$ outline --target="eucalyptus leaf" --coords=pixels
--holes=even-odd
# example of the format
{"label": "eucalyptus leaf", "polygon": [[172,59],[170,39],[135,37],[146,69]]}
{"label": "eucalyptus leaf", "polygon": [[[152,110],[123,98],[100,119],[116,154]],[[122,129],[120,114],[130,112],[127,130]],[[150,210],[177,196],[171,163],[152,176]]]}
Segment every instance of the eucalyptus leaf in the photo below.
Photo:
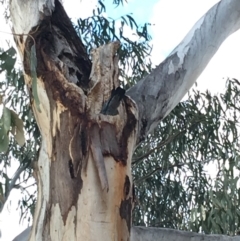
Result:
{"label": "eucalyptus leaf", "polygon": [[24,133],[23,122],[14,111],[11,110],[12,126],[11,132],[19,145],[22,146],[24,145],[25,141],[25,137]]}
{"label": "eucalyptus leaf", "polygon": [[9,130],[10,130],[11,122],[11,113],[10,109],[4,106],[3,109],[2,119],[3,127],[4,128],[6,133],[8,134]]}
{"label": "eucalyptus leaf", "polygon": [[6,70],[8,74],[9,75],[12,71],[14,67],[16,60],[16,56],[15,58],[16,52],[16,50],[12,47],[11,47],[6,51],[1,53],[0,56],[1,63],[0,66],[0,74],[1,72]]}
{"label": "eucalyptus leaf", "polygon": [[36,73],[37,68],[37,64],[36,49],[34,43],[31,48],[30,57],[30,66],[32,81],[32,86],[33,96],[36,106],[37,110],[40,112],[41,112],[40,105],[40,103],[37,90],[37,71]]}
{"label": "eucalyptus leaf", "polygon": [[8,150],[9,142],[9,138],[8,134],[5,129],[2,122],[1,124],[0,122],[0,152],[4,152],[4,153]]}

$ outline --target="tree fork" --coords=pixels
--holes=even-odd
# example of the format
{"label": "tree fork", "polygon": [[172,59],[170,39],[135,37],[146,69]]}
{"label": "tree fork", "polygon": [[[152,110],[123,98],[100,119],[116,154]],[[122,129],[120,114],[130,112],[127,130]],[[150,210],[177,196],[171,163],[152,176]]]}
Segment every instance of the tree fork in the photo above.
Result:
{"label": "tree fork", "polygon": [[[118,92],[117,71],[115,67],[117,59],[115,55],[117,43],[105,46],[93,51],[92,66],[80,41],[75,36],[69,24],[65,24],[64,14],[58,1],[48,0],[10,0],[10,6],[11,16],[16,42],[24,63],[25,77],[30,93],[32,93],[32,81],[29,71],[29,59],[24,55],[35,41],[37,60],[37,90],[40,103],[41,113],[37,111],[34,102],[33,107],[42,135],[42,144],[39,161],[39,195],[31,238],[31,240],[86,240],[102,239],[111,240],[129,240],[129,235],[132,195],[130,165],[130,160],[135,144],[144,139],[177,104],[191,87],[226,38],[240,28],[240,0],[221,0],[208,11],[195,25],[183,40],[155,70],[154,70],[126,92],[136,103],[138,110],[130,98],[124,96],[122,101],[118,98],[112,98],[111,93]],[[175,233],[170,230],[167,235],[161,234],[161,230],[138,228],[134,227],[132,231],[131,239],[135,241],[142,240],[162,239],[163,235],[169,240],[174,240],[179,237],[179,233]],[[40,25],[47,22],[45,28],[51,30],[46,34],[42,34]],[[109,205],[107,212],[111,217],[106,215],[103,202]],[[199,236],[192,236],[187,236],[191,239],[198,240]],[[76,189],[71,185],[78,178]],[[116,105],[111,102],[116,99],[120,100]],[[224,236],[222,240],[236,239]],[[30,34],[37,39],[29,40]],[[53,20],[54,13],[59,18]],[[117,110],[111,109],[119,105]],[[115,218],[114,222],[107,224]],[[47,44],[42,46],[45,40]],[[102,115],[107,113],[111,115]]]}
{"label": "tree fork", "polygon": [[[21,35],[15,35],[15,40],[24,64],[25,81],[32,97],[32,106],[42,137],[42,143],[38,163],[38,198],[30,240],[130,240],[131,216],[133,201],[131,169],[131,159],[136,140],[138,112],[135,103],[121,91],[122,95],[117,104],[113,115],[106,115],[101,113],[104,105],[109,102],[115,89],[119,90],[118,69],[118,60],[116,53],[119,43],[115,42],[99,48],[92,51],[92,65],[84,48],[63,8],[59,2],[55,1],[54,11],[41,19],[35,27]],[[34,94],[33,79],[31,75],[31,61],[30,54],[32,46],[36,51],[37,65],[36,69],[37,79],[37,95],[40,100],[39,109]],[[12,0],[11,11],[16,6]],[[17,29],[12,30],[17,33]]]}

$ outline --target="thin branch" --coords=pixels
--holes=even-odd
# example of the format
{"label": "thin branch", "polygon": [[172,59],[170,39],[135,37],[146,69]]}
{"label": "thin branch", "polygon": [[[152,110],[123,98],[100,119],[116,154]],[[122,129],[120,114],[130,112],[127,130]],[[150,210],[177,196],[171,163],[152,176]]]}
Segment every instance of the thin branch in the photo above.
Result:
{"label": "thin branch", "polygon": [[10,183],[8,190],[6,190],[6,192],[5,197],[7,198],[10,192],[14,187],[18,178],[19,178],[21,173],[25,170],[28,165],[28,163],[27,163],[24,165],[20,166],[14,175],[14,177],[13,177],[11,182]]}
{"label": "thin branch", "polygon": [[172,143],[172,140],[186,132],[186,129],[183,130],[185,131],[180,131],[175,134],[171,136],[167,139],[160,142],[157,146],[150,150],[146,153],[139,157],[135,158],[134,158],[132,163],[133,165],[138,164],[145,158],[147,157],[156,150],[157,150],[166,145],[170,143],[171,141]]}
{"label": "thin branch", "polygon": [[14,188],[19,189],[20,188],[24,190],[32,186],[36,185],[36,182],[33,183],[25,187],[21,186],[21,183],[23,183],[23,182],[28,180],[28,178],[22,182],[18,184],[15,185]]}
{"label": "thin branch", "polygon": [[190,125],[185,127],[183,130],[178,132],[171,136],[167,139],[163,141],[162,141],[154,148],[150,150],[146,153],[139,157],[133,159],[133,160],[132,164],[135,165],[139,164],[141,161],[156,150],[157,150],[168,144],[174,139],[177,137],[181,136],[183,134],[188,130],[189,130],[194,126],[199,123],[207,119],[208,118],[201,118],[203,119],[193,120],[194,121]]}
{"label": "thin branch", "polygon": [[172,168],[177,167],[177,168],[181,167],[185,165],[189,165],[189,164],[193,165],[197,164],[198,166],[199,164],[203,165],[209,162],[210,161],[199,161],[197,160],[191,163],[182,163],[174,164],[170,166],[168,166],[165,168],[159,167],[148,173],[133,183],[137,184],[144,181],[145,180],[158,171],[163,171],[165,172]]}
{"label": "thin branch", "polygon": [[30,146],[29,149],[24,158],[22,161],[22,163],[26,163],[19,167],[12,178],[10,183],[6,182],[5,189],[4,202],[3,202],[1,207],[0,208],[0,213],[1,213],[8,198],[12,189],[16,188],[16,186],[20,184],[20,183],[16,185],[16,182],[19,178],[22,172],[29,166],[29,162],[26,161],[29,159],[29,155],[31,151],[31,147],[33,146]]}
{"label": "thin branch", "polygon": [[166,168],[165,169],[161,167],[159,167],[150,172],[142,177],[136,181],[133,182],[136,184],[140,183],[142,182],[158,171],[167,171],[172,168],[177,167],[178,167],[178,168],[183,166],[188,164],[186,163],[182,163],[180,164],[176,164],[169,166]]}
{"label": "thin branch", "polygon": [[0,207],[0,213],[1,213],[4,207],[9,196],[11,191],[14,187],[16,182],[20,176],[23,171],[25,170],[28,165],[28,163],[27,163],[24,165],[20,166],[14,175],[14,176],[11,181],[8,187],[7,186],[7,185],[5,186],[7,187],[5,192],[5,194],[4,201]]}

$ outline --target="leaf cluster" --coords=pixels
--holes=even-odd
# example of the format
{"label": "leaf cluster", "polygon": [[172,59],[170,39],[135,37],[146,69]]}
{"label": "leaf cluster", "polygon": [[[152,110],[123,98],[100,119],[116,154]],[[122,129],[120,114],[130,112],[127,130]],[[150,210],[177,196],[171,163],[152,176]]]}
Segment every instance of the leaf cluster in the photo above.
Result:
{"label": "leaf cluster", "polygon": [[[19,200],[19,204],[21,211],[21,217],[29,216],[29,207],[36,201],[32,199],[27,205],[24,204],[24,200],[36,195],[34,193],[30,194],[27,190],[27,182],[32,175],[32,162],[36,160],[40,142],[40,138],[39,131],[32,113],[29,100],[30,100],[24,81],[22,73],[16,66],[17,55],[14,48],[12,46],[7,50],[0,50],[0,86],[1,106],[2,112],[0,120],[0,212],[4,207],[13,188],[21,190],[23,197]],[[16,163],[18,167],[14,175],[10,174]],[[36,183],[33,179],[31,183]]]}
{"label": "leaf cluster", "polygon": [[151,62],[149,57],[152,49],[150,43],[151,38],[148,31],[149,23],[146,23],[142,26],[138,26],[133,17],[129,14],[119,17],[121,18],[115,19],[109,18],[104,16],[106,9],[104,3],[100,1],[99,8],[93,11],[93,16],[85,19],[78,19],[77,25],[75,28],[81,38],[87,49],[88,53],[90,53],[92,49],[116,40],[122,43],[118,51],[120,70],[120,79],[123,87],[128,88],[135,83],[151,70]]}

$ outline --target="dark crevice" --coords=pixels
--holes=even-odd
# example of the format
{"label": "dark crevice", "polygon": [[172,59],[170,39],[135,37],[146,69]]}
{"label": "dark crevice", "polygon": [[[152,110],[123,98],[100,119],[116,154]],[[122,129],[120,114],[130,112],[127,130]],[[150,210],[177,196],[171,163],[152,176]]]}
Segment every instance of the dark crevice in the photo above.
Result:
{"label": "dark crevice", "polygon": [[127,228],[128,226],[128,230],[130,233],[131,225],[131,221],[132,205],[132,199],[130,198],[126,200],[124,200],[122,201],[120,207],[119,211],[121,218],[126,220]]}
{"label": "dark crevice", "polygon": [[[55,10],[52,15],[51,22],[52,24],[58,28],[63,36],[68,42],[70,47],[73,46],[76,51],[75,55],[73,55],[78,57],[74,57],[73,61],[75,64],[84,75],[79,81],[79,84],[83,85],[79,87],[86,89],[88,86],[89,82],[89,78],[91,70],[91,62],[88,55],[84,45],[83,44],[76,32],[72,24],[63,7],[59,1],[55,0]],[[70,57],[73,58],[73,56]]]}
{"label": "dark crevice", "polygon": [[137,121],[134,115],[131,111],[131,106],[130,99],[127,98],[129,97],[124,96],[124,100],[127,114],[127,122],[123,129],[121,140],[121,141],[119,144],[121,148],[122,149],[121,154],[123,158],[123,162],[122,160],[123,165],[125,165],[127,164],[128,150],[127,146],[128,144],[128,140],[133,131],[133,130],[136,126],[137,125]]}
{"label": "dark crevice", "polygon": [[76,72],[75,71],[74,68],[70,68],[72,67],[68,68],[69,70],[69,74],[72,75]]}
{"label": "dark crevice", "polygon": [[51,17],[45,17],[38,26],[34,27],[30,33],[31,37],[27,39],[24,57],[25,68],[26,74],[31,75],[30,70],[30,60],[29,56],[30,50],[33,44],[35,45],[37,56],[38,63],[37,64],[37,76],[42,75],[45,71],[46,73],[50,70],[44,64],[44,60],[47,57],[53,61],[57,64],[57,60],[61,60],[66,69],[70,71],[70,75],[74,73],[75,77],[73,75],[71,79],[76,79],[76,85],[83,89],[86,92],[89,86],[89,78],[91,70],[91,62],[87,53],[85,47],[76,32],[71,22],[61,4],[58,0],[55,0],[55,9]]}
{"label": "dark crevice", "polygon": [[142,118],[141,122],[140,131],[139,140],[137,140],[137,143],[139,143],[145,140],[145,137],[147,125],[148,123],[146,119],[144,118]]}
{"label": "dark crevice", "polygon": [[81,143],[82,155],[85,156],[87,155],[88,149],[88,137],[87,130],[84,130],[85,126],[84,125],[82,126],[83,130],[82,129],[80,133]]}
{"label": "dark crevice", "polygon": [[68,164],[69,170],[70,175],[72,179],[75,177],[74,174],[74,169],[72,161],[73,160],[69,160]]}
{"label": "dark crevice", "polygon": [[130,189],[130,184],[131,186],[130,181],[130,180],[128,176],[126,174],[124,186],[124,191],[125,197],[127,197],[129,193]]}

